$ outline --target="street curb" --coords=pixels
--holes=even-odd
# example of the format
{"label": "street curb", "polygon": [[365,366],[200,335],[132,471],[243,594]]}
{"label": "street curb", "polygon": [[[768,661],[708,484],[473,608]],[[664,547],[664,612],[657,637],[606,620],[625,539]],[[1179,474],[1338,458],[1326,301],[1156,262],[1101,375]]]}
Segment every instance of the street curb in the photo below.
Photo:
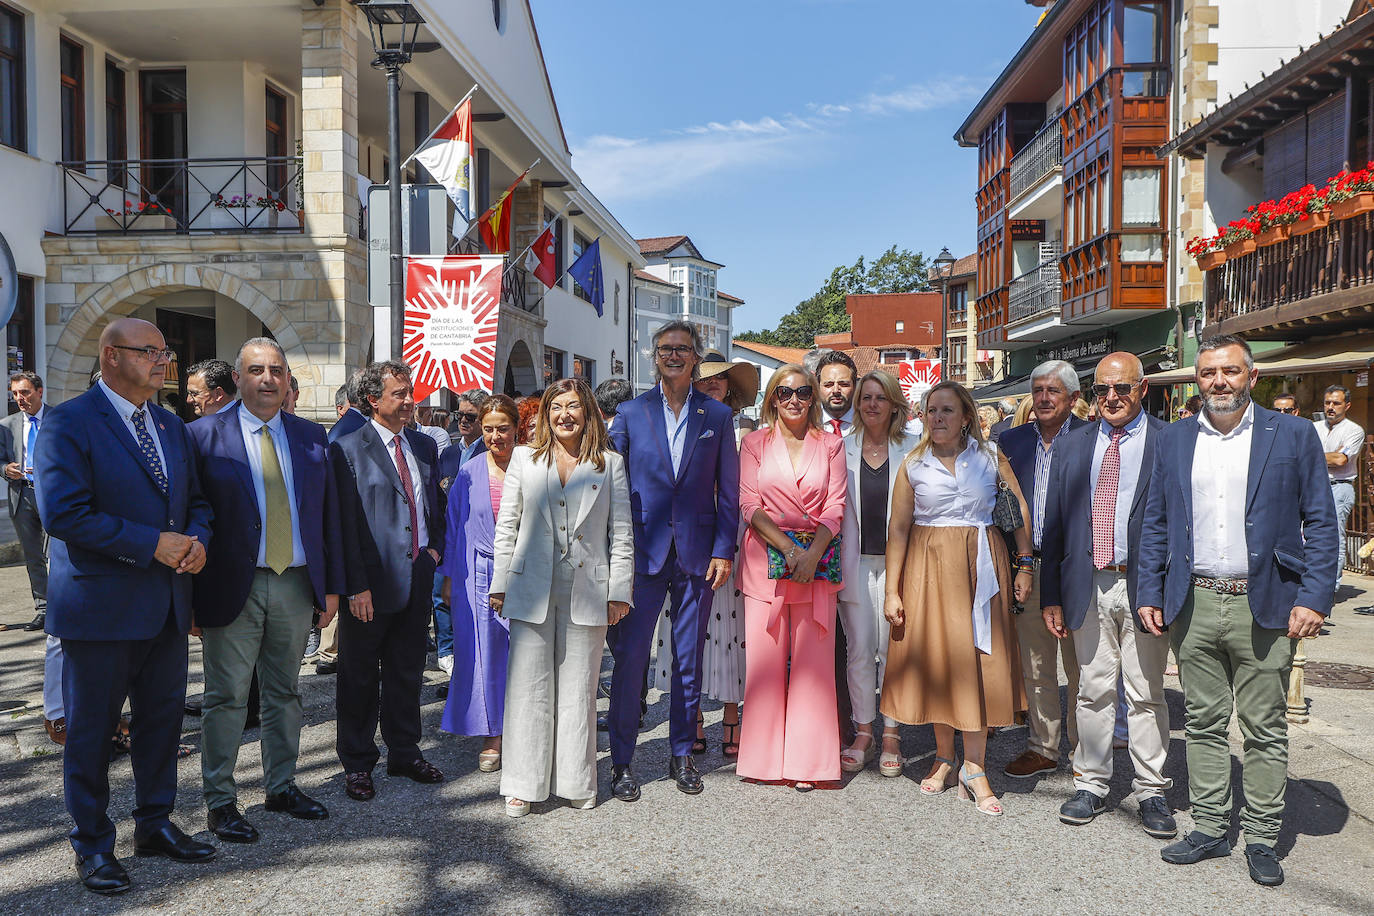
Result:
{"label": "street curb", "polygon": [[21,544],[17,541],[0,544],[0,566],[5,566],[24,562]]}

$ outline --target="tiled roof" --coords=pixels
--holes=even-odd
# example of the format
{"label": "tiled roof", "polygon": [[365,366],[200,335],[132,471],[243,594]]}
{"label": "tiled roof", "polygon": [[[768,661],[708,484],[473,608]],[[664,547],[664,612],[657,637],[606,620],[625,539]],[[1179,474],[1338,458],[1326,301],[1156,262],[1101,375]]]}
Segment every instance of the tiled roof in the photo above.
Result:
{"label": "tiled roof", "polygon": [[656,237],[637,240],[641,254],[648,255],[664,254],[686,241],[688,238],[685,234],[665,237]]}
{"label": "tiled roof", "polygon": [[773,359],[783,362],[800,363],[809,350],[803,349],[769,345],[736,339],[731,342],[734,347],[750,350]]}
{"label": "tiled roof", "polygon": [[[976,274],[977,270],[977,256],[976,252],[960,258],[952,265],[951,277],[959,277]],[[928,273],[930,279],[935,280],[943,276],[943,272],[932,268]]]}
{"label": "tiled roof", "polygon": [[722,299],[739,304],[744,304],[745,300],[727,293],[717,290],[716,294],[718,299]]}

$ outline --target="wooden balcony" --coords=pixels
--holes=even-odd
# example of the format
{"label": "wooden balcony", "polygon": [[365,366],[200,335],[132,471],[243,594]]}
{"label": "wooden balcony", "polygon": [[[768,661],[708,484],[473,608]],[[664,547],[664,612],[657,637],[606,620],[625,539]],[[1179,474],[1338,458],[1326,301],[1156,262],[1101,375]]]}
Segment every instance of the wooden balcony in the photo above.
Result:
{"label": "wooden balcony", "polygon": [[1310,336],[1320,331],[1323,335],[1349,330],[1369,328],[1374,319],[1374,213],[1367,212],[1345,220],[1335,221],[1320,229],[1230,259],[1206,273],[1207,325],[1217,333],[1240,333],[1251,339],[1288,340]]}

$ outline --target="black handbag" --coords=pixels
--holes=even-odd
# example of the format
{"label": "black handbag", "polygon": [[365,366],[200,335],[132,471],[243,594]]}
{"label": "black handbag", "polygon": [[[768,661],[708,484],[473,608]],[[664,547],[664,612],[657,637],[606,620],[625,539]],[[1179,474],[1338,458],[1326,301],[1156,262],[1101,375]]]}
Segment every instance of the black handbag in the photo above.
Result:
{"label": "black handbag", "polygon": [[1024,521],[1016,495],[1002,477],[999,470],[997,485],[997,490],[993,510],[993,522],[1001,530],[1009,534],[1024,526]]}

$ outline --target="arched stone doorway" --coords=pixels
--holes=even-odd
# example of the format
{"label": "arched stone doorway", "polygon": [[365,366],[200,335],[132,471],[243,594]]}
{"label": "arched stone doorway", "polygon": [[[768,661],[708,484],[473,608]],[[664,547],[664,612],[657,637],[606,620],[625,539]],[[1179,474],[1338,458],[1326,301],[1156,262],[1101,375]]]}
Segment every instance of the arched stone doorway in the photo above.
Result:
{"label": "arched stone doorway", "polygon": [[512,345],[507,361],[504,380],[501,388],[504,393],[513,397],[517,394],[529,395],[539,388],[539,379],[532,354],[523,340],[516,340]]}

